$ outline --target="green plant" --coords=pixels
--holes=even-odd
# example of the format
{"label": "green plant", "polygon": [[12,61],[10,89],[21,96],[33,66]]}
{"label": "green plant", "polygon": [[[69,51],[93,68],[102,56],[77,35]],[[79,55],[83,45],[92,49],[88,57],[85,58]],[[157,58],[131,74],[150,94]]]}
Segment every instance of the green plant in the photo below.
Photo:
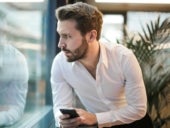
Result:
{"label": "green plant", "polygon": [[[138,39],[136,39],[136,36],[129,37],[127,32],[126,34],[125,41],[124,39],[123,44],[132,50],[136,56],[142,69],[144,81],[146,88],[148,100],[148,111],[151,116],[155,128],[168,128],[168,122],[170,126],[170,111],[168,108],[170,105],[170,51],[170,46],[168,49],[168,43],[170,43],[170,17],[160,22],[160,15],[155,22],[152,21],[148,24],[146,24],[146,28],[145,30],[142,26],[143,33],[138,33]],[[120,43],[119,40],[118,43]]]}

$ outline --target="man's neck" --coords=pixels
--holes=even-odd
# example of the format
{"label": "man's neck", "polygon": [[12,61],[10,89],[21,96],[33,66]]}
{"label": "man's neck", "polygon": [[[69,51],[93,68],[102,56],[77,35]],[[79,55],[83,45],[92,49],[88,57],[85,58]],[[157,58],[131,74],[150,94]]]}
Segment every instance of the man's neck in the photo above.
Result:
{"label": "man's neck", "polygon": [[78,61],[84,65],[84,66],[93,77],[94,79],[96,76],[96,70],[99,59],[100,53],[100,47],[98,42],[97,41],[94,45],[90,46],[89,47],[86,57]]}

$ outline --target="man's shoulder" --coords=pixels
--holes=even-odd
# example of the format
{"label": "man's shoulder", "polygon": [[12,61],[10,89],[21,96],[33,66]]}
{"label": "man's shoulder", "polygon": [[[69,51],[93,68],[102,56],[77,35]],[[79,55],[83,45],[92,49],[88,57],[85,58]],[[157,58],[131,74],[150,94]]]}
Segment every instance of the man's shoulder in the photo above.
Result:
{"label": "man's shoulder", "polygon": [[111,52],[115,52],[119,54],[126,54],[131,52],[131,50],[124,46],[125,45],[114,43],[108,42],[104,42],[100,44],[102,45],[101,46],[105,48],[107,50]]}
{"label": "man's shoulder", "polygon": [[55,55],[54,60],[55,61],[59,62],[60,63],[64,61],[65,59],[65,57],[63,53],[61,52],[59,52],[59,53]]}
{"label": "man's shoulder", "polygon": [[67,68],[68,66],[72,64],[72,62],[68,62],[66,58],[66,57],[63,52],[59,52],[54,58],[53,60],[53,64],[56,65]]}
{"label": "man's shoulder", "polygon": [[8,44],[5,44],[3,47],[4,54],[14,57],[15,56],[23,56],[23,54],[16,48],[12,45]]}
{"label": "man's shoulder", "polygon": [[25,62],[26,60],[26,59],[23,53],[21,52],[16,48],[10,44],[4,44],[2,47],[1,55],[2,54],[1,56],[6,63],[6,61],[9,62],[15,63],[16,62],[17,64],[18,60],[20,62]]}

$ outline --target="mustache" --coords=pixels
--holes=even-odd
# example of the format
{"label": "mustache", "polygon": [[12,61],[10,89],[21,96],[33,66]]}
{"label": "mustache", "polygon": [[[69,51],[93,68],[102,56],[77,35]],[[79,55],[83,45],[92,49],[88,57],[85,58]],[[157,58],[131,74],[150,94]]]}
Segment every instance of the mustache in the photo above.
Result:
{"label": "mustache", "polygon": [[61,48],[61,51],[68,52],[69,52],[71,51],[65,48]]}

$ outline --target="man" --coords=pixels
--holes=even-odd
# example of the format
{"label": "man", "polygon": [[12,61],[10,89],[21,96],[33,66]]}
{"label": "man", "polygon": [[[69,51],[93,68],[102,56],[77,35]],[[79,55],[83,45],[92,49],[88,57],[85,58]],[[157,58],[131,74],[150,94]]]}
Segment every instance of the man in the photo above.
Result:
{"label": "man", "polygon": [[28,70],[26,61],[24,56],[15,48],[8,44],[2,44],[1,42],[0,47],[0,126],[6,126],[14,124],[14,123],[20,119],[23,113],[25,105],[26,100],[26,96],[28,88]]}
{"label": "man", "polygon": [[[147,100],[145,88],[140,67],[133,53],[122,45],[110,43],[99,42],[102,24],[102,14],[98,9],[90,5],[79,2],[74,4],[61,7],[56,10],[56,16],[58,20],[57,31],[60,36],[58,47],[61,48],[61,52],[56,56],[53,62],[51,72],[51,80],[53,99],[54,106],[53,106],[56,123],[59,122],[59,125],[63,128],[75,128],[81,125],[91,126],[96,124],[100,127],[119,127],[128,128],[126,127],[134,128],[147,128],[147,125],[141,127],[143,123],[132,126],[137,120],[141,120],[145,115],[147,110]],[[80,116],[78,117],[70,119],[68,114],[61,114],[59,110],[62,108],[74,108],[78,114]],[[73,107],[74,99],[74,92],[75,92],[86,109],[86,110]]]}

